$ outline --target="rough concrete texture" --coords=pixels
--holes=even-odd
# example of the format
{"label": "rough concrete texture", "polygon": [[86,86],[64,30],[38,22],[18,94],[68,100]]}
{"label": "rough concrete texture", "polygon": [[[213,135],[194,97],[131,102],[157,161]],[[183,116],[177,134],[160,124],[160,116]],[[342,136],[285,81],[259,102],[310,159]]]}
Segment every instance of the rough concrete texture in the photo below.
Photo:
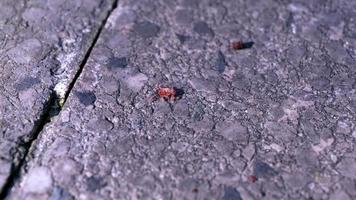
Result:
{"label": "rough concrete texture", "polygon": [[[122,0],[110,16],[105,27],[61,113],[50,122],[33,145],[20,178],[9,195],[9,199],[219,199],[227,200],[289,199],[347,199],[356,199],[356,150],[355,146],[356,82],[355,48],[356,44],[356,2],[347,0],[323,1],[222,0],[181,0],[177,1],[157,0]],[[157,84],[181,89],[184,93],[181,98],[175,101],[154,100],[154,88]],[[240,50],[231,50],[230,43],[241,39],[247,48]]]}
{"label": "rough concrete texture", "polygon": [[31,0],[1,0],[0,5],[0,164],[0,192],[11,170],[15,170],[23,157],[31,140],[35,137],[38,128],[44,121],[42,116],[48,109],[51,97],[56,95],[63,97],[70,82],[79,68],[80,64],[93,41],[114,1],[98,1],[94,0],[82,1],[57,0],[53,1]]}

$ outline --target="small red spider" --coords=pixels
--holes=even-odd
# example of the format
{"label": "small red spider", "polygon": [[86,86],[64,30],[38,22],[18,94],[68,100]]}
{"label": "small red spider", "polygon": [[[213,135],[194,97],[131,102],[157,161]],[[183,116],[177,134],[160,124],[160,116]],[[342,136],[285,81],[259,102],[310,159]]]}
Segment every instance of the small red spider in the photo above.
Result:
{"label": "small red spider", "polygon": [[161,98],[162,98],[167,101],[168,100],[175,100],[177,97],[177,92],[175,88],[171,88],[167,87],[156,86],[155,88],[157,96]]}

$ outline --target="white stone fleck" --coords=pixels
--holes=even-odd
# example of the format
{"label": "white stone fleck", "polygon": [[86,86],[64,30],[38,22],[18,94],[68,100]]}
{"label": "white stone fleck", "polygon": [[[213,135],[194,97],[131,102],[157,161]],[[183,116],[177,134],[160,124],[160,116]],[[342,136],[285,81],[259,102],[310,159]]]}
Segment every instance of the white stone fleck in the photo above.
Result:
{"label": "white stone fleck", "polygon": [[319,144],[315,145],[312,146],[312,149],[318,154],[324,150],[326,148],[331,145],[334,141],[334,139],[332,138],[327,139],[326,141],[322,139],[321,139]]}
{"label": "white stone fleck", "polygon": [[45,167],[37,167],[31,169],[28,174],[23,181],[22,185],[23,189],[26,193],[45,193],[50,190],[50,189],[52,185],[52,179],[51,175],[50,170]]}
{"label": "white stone fleck", "polygon": [[352,135],[356,140],[356,129],[354,130],[353,131]]}
{"label": "white stone fleck", "polygon": [[284,148],[279,145],[275,143],[272,143],[270,146],[270,147],[279,153],[280,152],[283,150],[283,149]]}
{"label": "white stone fleck", "polygon": [[288,121],[288,118],[291,122],[292,120],[292,123],[297,124],[299,115],[297,110],[300,108],[306,108],[310,107],[314,105],[314,102],[312,101],[306,101],[299,99],[293,98],[289,98],[286,102],[286,104],[283,108],[284,113],[283,117],[280,118],[279,121]]}
{"label": "white stone fleck", "polygon": [[[75,57],[76,57],[77,54],[73,52],[65,54],[59,54],[57,60],[60,61],[61,65],[62,68],[66,68],[70,66],[69,65],[73,62]],[[69,42],[70,44],[70,40],[66,40],[68,44]]]}
{"label": "white stone fleck", "polygon": [[133,91],[138,92],[144,85],[144,84],[148,79],[148,78],[145,74],[141,73],[137,74],[128,78],[126,81],[127,85],[128,83],[129,89],[130,87]]}
{"label": "white stone fleck", "polygon": [[[60,100],[60,106],[62,106],[63,100],[64,100],[67,89],[70,83],[70,70],[72,70],[74,69],[70,66],[73,62],[75,58],[77,55],[77,53],[73,52],[66,54],[62,54],[58,55],[57,60],[61,62],[60,68],[63,69],[64,72],[59,76],[60,79],[56,85],[55,84],[54,90],[57,96]],[[72,41],[68,39],[68,41],[70,41],[71,42]]]}
{"label": "white stone fleck", "polygon": [[63,106],[64,101],[66,92],[67,90],[68,85],[68,81],[69,80],[65,79],[60,81],[55,85],[54,90],[55,94],[56,92],[57,97],[59,100],[60,107],[61,106]]}
{"label": "white stone fleck", "polygon": [[[119,5],[118,6],[112,13],[108,19],[108,21],[105,25],[106,30],[107,29],[111,29],[119,25],[125,25],[130,24],[134,22],[136,18],[134,13],[130,8],[130,7]],[[122,28],[121,26],[120,28]]]}
{"label": "white stone fleck", "polygon": [[349,134],[351,131],[352,124],[348,121],[344,120],[346,121],[338,121],[336,131],[336,133]]}
{"label": "white stone fleck", "polygon": [[335,164],[337,161],[337,156],[333,154],[330,154],[331,161],[332,160]]}
{"label": "white stone fleck", "polygon": [[62,122],[69,122],[70,120],[70,110],[65,110],[61,112],[61,116]]}
{"label": "white stone fleck", "polygon": [[287,7],[288,9],[289,10],[293,12],[298,13],[307,12],[308,10],[308,9],[300,4],[296,4],[292,3],[293,4],[289,4]]}
{"label": "white stone fleck", "polygon": [[105,29],[109,29],[113,27],[115,27],[116,21],[121,14],[121,13],[124,9],[124,7],[120,5],[117,5],[119,6],[115,9],[114,9],[112,13],[108,19],[106,24],[105,25]]}

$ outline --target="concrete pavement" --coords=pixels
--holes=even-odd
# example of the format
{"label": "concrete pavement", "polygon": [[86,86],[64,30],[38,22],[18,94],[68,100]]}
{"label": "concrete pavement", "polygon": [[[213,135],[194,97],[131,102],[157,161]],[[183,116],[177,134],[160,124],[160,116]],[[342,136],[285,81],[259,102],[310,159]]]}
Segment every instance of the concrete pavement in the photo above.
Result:
{"label": "concrete pavement", "polygon": [[[53,116],[31,145],[30,151],[8,195],[8,199],[241,199],[356,199],[355,113],[356,109],[355,68],[355,1],[238,1],[234,0],[214,1],[197,1],[187,0],[177,1],[121,0],[111,13],[74,86],[70,91],[69,96],[58,116]],[[156,84],[181,89],[184,94],[176,101],[153,100]],[[231,42],[243,40],[249,47],[238,51],[231,49]]]}

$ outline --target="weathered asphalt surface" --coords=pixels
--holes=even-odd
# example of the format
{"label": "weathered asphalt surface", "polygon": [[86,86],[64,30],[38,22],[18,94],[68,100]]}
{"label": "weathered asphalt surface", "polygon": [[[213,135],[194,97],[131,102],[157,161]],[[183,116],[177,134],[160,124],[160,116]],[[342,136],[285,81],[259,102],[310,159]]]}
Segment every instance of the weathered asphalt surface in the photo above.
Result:
{"label": "weathered asphalt surface", "polygon": [[[302,1],[182,0],[178,1],[164,0],[120,0],[115,10],[109,10],[113,2],[103,3],[101,12],[111,11],[109,19],[105,20],[105,14],[91,15],[66,2],[70,13],[79,18],[67,16],[74,24],[84,16],[98,22],[88,33],[90,39],[83,41],[75,37],[71,40],[81,50],[71,50],[78,54],[73,64],[67,65],[62,69],[72,71],[66,79],[72,82],[82,60],[85,64],[73,88],[66,86],[69,96],[58,116],[52,116],[50,123],[42,120],[45,128],[27,145],[30,152],[21,166],[21,173],[13,174],[4,196],[10,199],[219,199],[227,200],[272,199],[316,199],[349,200],[356,199],[356,61],[356,1],[349,0],[329,1]],[[60,25],[48,22],[36,29],[38,23],[27,25],[34,32],[23,32],[31,41],[20,48],[21,40],[12,39],[15,50],[2,49],[1,100],[1,136],[0,174],[6,178],[9,174],[10,165],[17,162],[13,152],[20,151],[22,136],[31,137],[31,129],[41,113],[48,108],[45,103],[58,80],[50,71],[52,58],[48,60],[47,67],[42,67],[44,47],[59,45],[61,40],[49,40],[50,36],[61,34],[55,31],[48,35],[39,35],[36,43],[31,40],[49,24],[53,29]],[[162,100],[152,101],[156,84],[180,88],[184,93],[179,100],[168,102]],[[57,5],[47,11],[55,16],[46,18],[52,21],[67,15],[57,15],[68,10]],[[231,50],[230,43],[237,40],[244,40],[251,47],[241,50]],[[55,60],[70,59],[70,54],[63,53]],[[83,1],[81,9],[94,10],[88,3]],[[98,40],[94,39],[99,27],[103,27]],[[21,24],[30,21],[19,14]],[[31,9],[30,0],[23,9]],[[84,29],[72,29],[74,34]],[[16,9],[9,14],[23,12]],[[91,52],[89,45],[95,45]],[[99,26],[104,20],[105,26]]]}

